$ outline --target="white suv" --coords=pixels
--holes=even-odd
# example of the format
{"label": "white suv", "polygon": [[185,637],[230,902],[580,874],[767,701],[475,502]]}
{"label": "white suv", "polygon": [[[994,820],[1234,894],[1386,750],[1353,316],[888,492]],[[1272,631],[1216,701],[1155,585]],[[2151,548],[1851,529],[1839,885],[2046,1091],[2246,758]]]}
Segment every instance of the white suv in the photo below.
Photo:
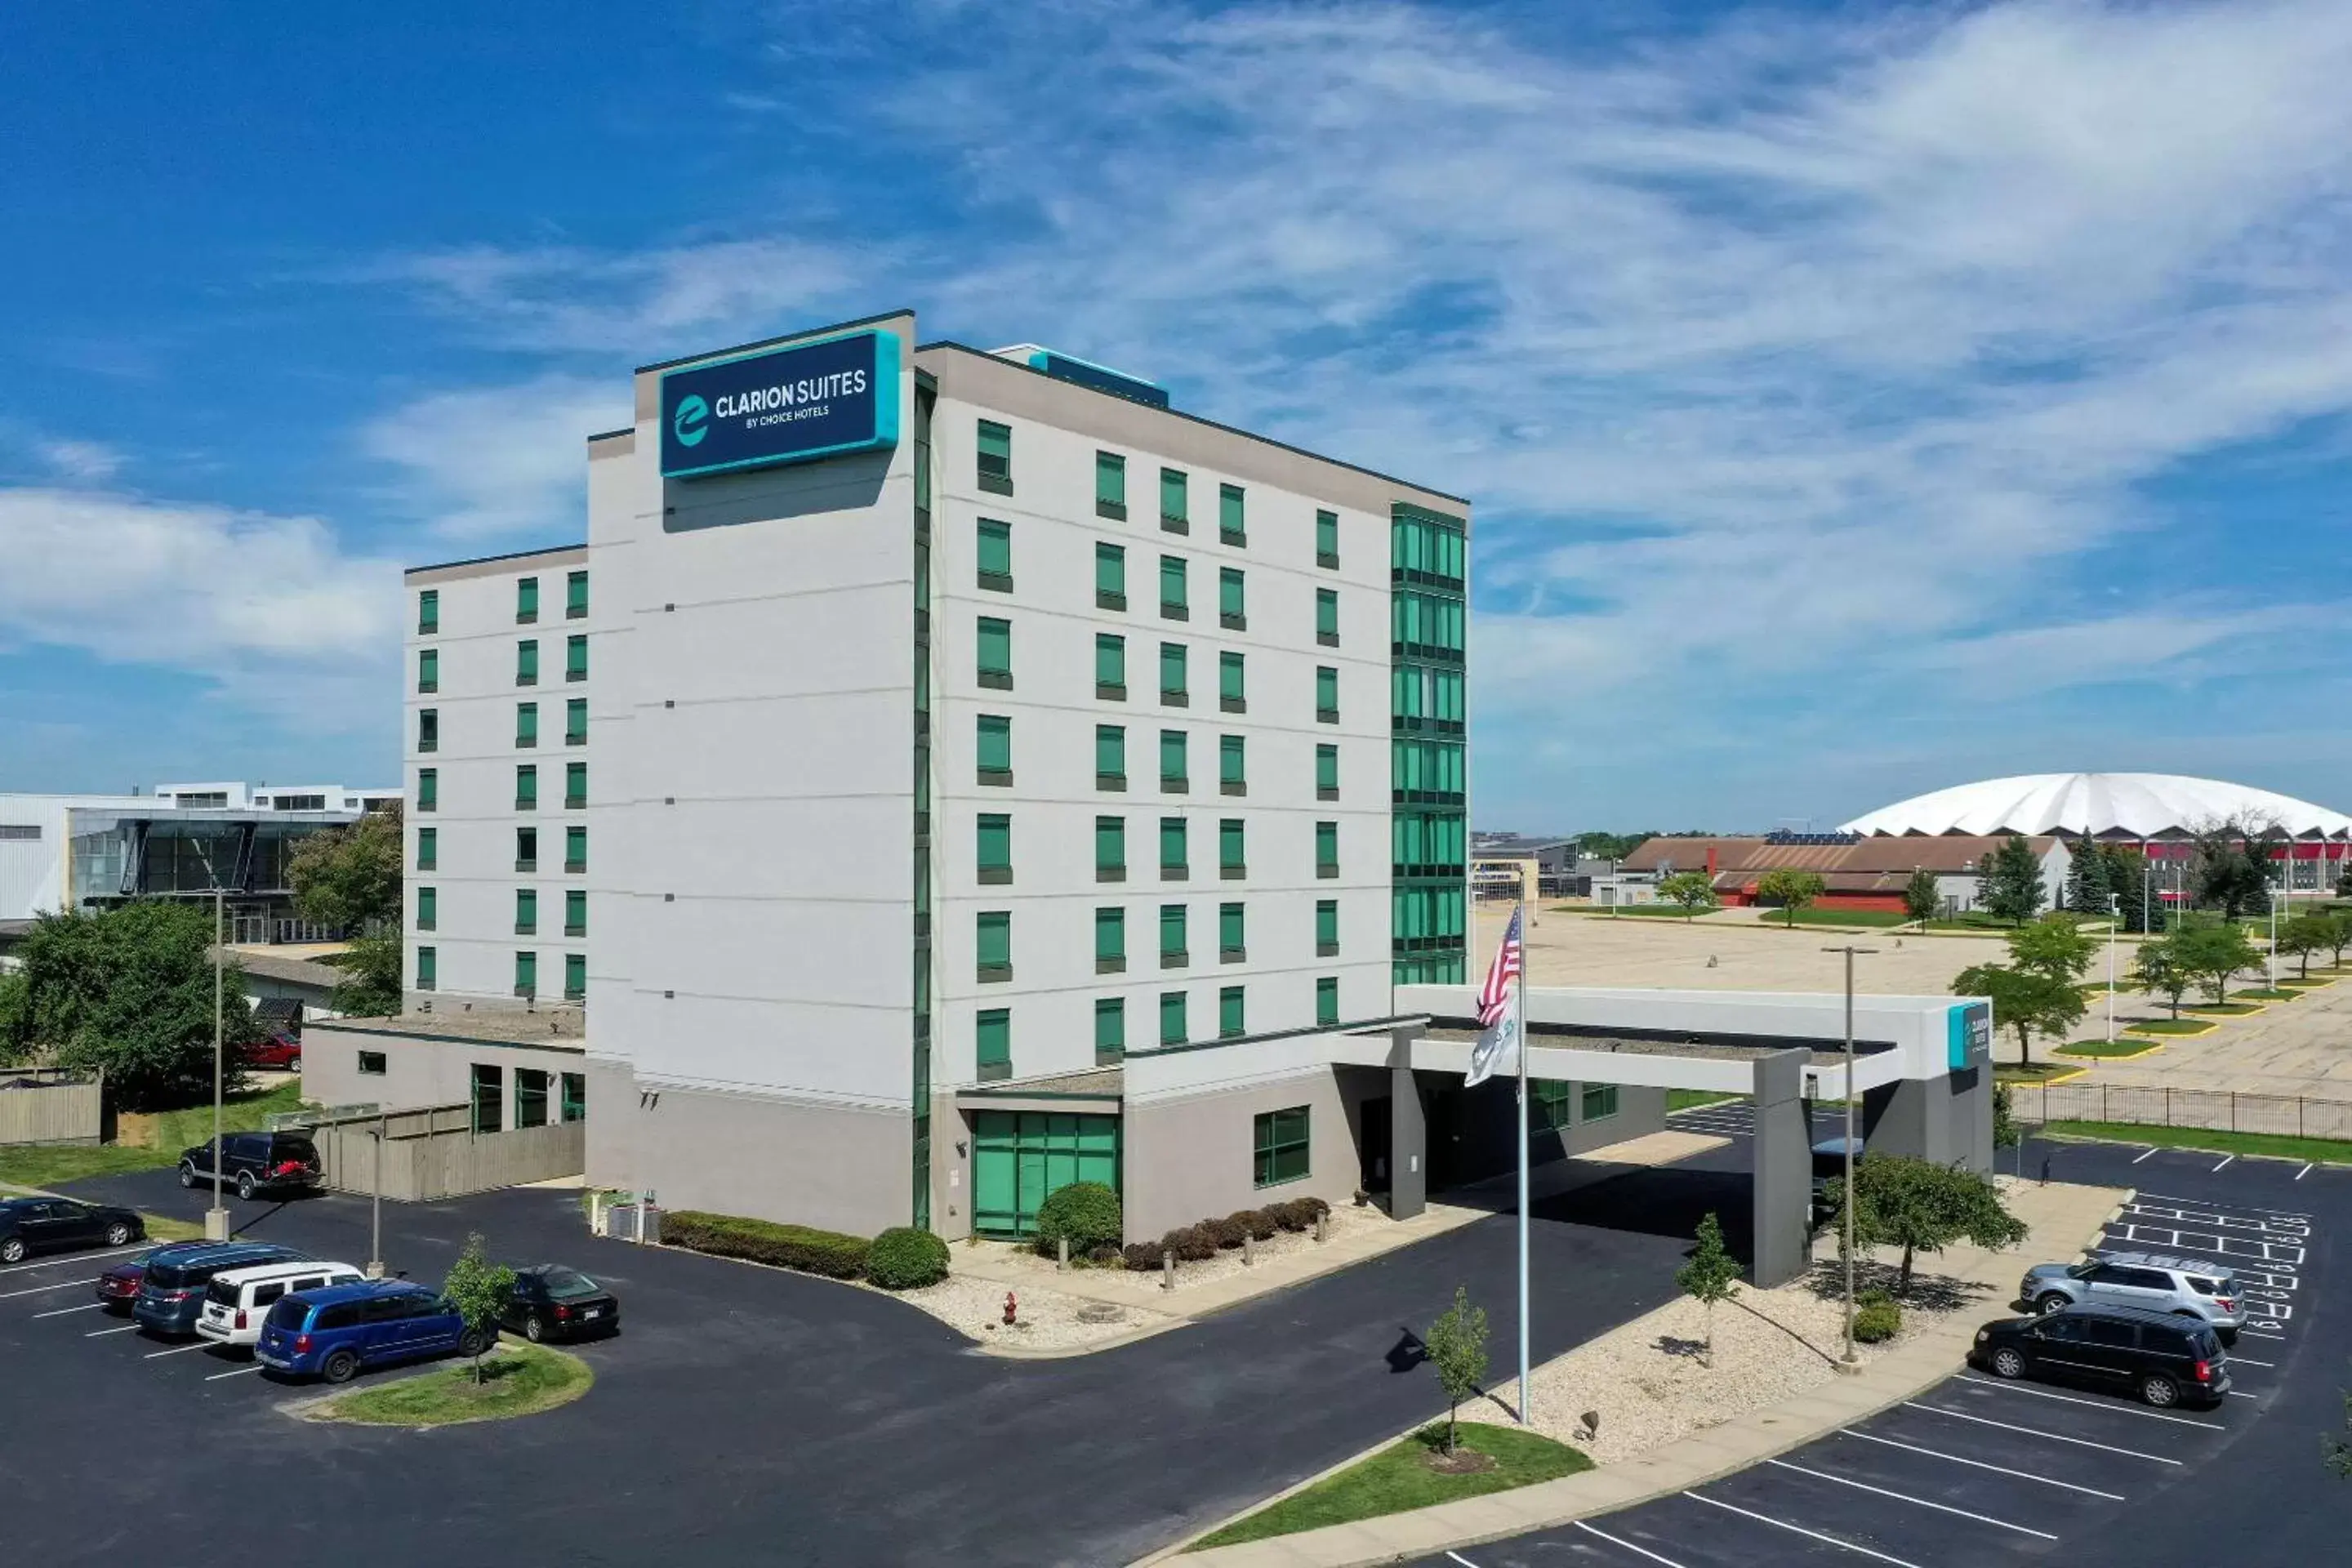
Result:
{"label": "white suv", "polygon": [[303,1291],[360,1282],[365,1278],[360,1269],[344,1263],[302,1261],[268,1263],[224,1271],[212,1279],[194,1329],[200,1336],[226,1345],[249,1347],[257,1343],[271,1306],[282,1297]]}

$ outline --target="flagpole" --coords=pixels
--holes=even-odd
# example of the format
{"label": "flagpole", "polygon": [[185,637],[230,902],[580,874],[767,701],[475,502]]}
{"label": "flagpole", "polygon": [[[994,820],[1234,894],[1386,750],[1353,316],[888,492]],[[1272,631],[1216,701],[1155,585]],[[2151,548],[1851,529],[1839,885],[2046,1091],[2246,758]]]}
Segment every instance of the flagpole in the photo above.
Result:
{"label": "flagpole", "polygon": [[1529,1024],[1525,1001],[1528,954],[1525,922],[1526,904],[1522,896],[1515,921],[1521,931],[1520,960],[1516,979],[1518,1047],[1517,1102],[1518,1106],[1517,1233],[1518,1289],[1517,1316],[1519,1400],[1518,1420],[1523,1426],[1530,1425],[1532,1392],[1529,1360],[1529,1104],[1528,1088],[1528,1046]]}

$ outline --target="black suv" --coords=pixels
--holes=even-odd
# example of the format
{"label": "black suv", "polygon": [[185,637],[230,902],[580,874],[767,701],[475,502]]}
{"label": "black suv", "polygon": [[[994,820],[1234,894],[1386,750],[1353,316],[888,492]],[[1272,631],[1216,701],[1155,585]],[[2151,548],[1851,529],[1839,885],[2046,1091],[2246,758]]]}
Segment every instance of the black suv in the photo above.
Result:
{"label": "black suv", "polygon": [[2132,1308],[2075,1305],[2040,1317],[2000,1320],[1979,1328],[1968,1358],[1971,1364],[2010,1380],[2032,1375],[2137,1395],[2153,1406],[2167,1407],[2180,1404],[2219,1405],[2231,1386],[2223,1349],[2213,1328],[2170,1313]]}
{"label": "black suv", "polygon": [[[244,1199],[251,1200],[258,1194],[315,1189],[322,1181],[322,1165],[314,1143],[307,1132],[229,1132],[221,1136],[223,1157],[218,1174]],[[214,1177],[213,1143],[209,1142],[184,1150],[179,1163],[179,1181],[183,1188],[192,1188]]]}

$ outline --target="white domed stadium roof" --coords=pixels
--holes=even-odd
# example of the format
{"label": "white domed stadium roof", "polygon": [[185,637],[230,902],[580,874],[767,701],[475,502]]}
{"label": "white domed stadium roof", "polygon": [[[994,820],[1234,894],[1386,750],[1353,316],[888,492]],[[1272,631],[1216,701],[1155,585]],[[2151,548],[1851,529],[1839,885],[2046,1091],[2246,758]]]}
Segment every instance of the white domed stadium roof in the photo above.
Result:
{"label": "white domed stadium roof", "polygon": [[1844,824],[1844,830],[1867,836],[2026,834],[2152,838],[2184,836],[2225,820],[2262,826],[2297,838],[2352,837],[2352,817],[2289,796],[2224,782],[2180,775],[2076,773],[1998,778],[1932,792],[1881,808]]}

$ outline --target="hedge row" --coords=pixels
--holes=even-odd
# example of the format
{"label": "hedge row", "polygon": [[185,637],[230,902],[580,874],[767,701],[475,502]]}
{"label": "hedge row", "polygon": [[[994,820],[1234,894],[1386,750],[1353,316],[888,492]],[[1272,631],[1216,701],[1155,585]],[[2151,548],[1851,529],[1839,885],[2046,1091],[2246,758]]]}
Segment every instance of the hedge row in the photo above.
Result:
{"label": "hedge row", "polygon": [[1130,1269],[1146,1270],[1160,1268],[1163,1255],[1172,1254],[1178,1262],[1202,1262],[1220,1251],[1242,1247],[1245,1239],[1261,1241],[1272,1238],[1278,1232],[1300,1233],[1312,1229],[1318,1218],[1329,1212],[1329,1204],[1318,1197],[1303,1197],[1171,1229],[1157,1241],[1134,1243],[1122,1249],[1125,1264]]}
{"label": "hedge row", "polygon": [[887,1230],[872,1240],[807,1226],[695,1211],[670,1211],[663,1216],[663,1239],[667,1245],[844,1279],[867,1279],[885,1289],[900,1290],[935,1284],[947,1278],[949,1258],[945,1244],[931,1233],[901,1227]]}

